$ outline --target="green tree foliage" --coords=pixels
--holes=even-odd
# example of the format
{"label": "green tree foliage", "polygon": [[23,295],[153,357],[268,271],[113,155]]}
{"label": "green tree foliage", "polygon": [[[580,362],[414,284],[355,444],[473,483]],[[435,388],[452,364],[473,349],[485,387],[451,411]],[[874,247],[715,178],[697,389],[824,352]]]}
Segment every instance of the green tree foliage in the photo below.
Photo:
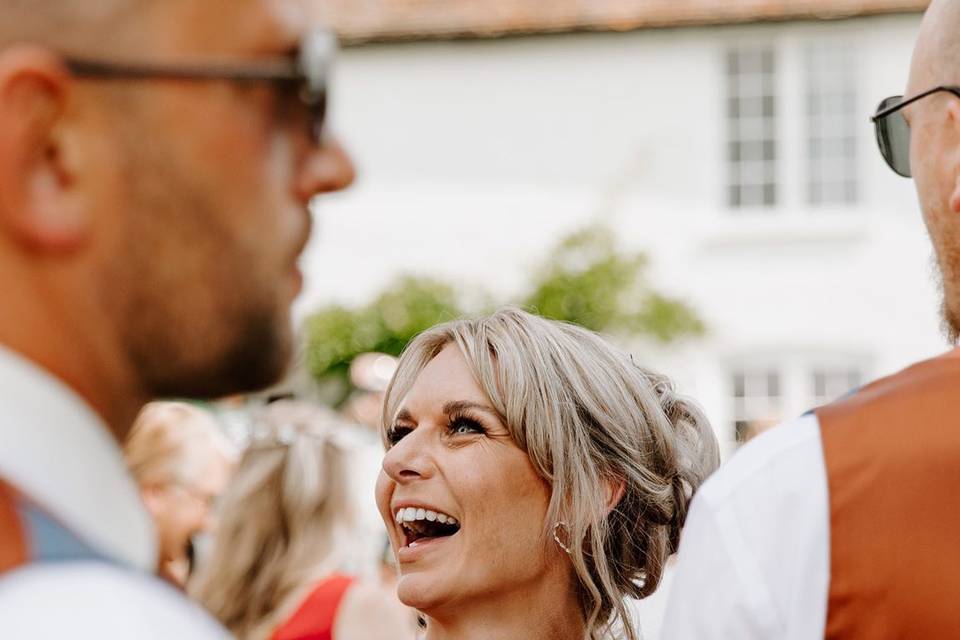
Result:
{"label": "green tree foliage", "polygon": [[[551,251],[535,273],[529,292],[518,304],[546,317],[575,323],[594,330],[626,336],[646,336],[662,342],[704,333],[704,325],[689,306],[652,289],[644,277],[647,264],[644,254],[620,252],[611,230],[600,226],[591,226],[563,238]],[[313,377],[331,389],[335,400],[344,400],[349,390],[347,375],[350,364],[357,355],[371,351],[398,355],[414,336],[435,324],[480,310],[466,307],[452,285],[435,279],[405,276],[395,281],[366,306],[354,309],[334,305],[318,310],[305,323],[308,366]]]}
{"label": "green tree foliage", "polygon": [[332,388],[332,395],[342,402],[349,390],[347,380],[349,367],[354,357],[367,352],[378,352],[397,356],[414,336],[435,324],[461,316],[464,312],[459,303],[454,287],[434,279],[403,276],[390,285],[370,304],[356,310],[337,305],[321,309],[309,316],[305,323],[307,346],[307,364],[314,378]]}
{"label": "green tree foliage", "polygon": [[523,306],[546,317],[575,323],[593,330],[619,334],[649,336],[663,343],[685,336],[701,335],[705,326],[687,304],[654,291],[644,277],[648,261],[643,254],[622,252],[618,249],[612,230],[601,226],[591,226],[563,238],[550,253],[535,275],[532,290],[523,302]]}

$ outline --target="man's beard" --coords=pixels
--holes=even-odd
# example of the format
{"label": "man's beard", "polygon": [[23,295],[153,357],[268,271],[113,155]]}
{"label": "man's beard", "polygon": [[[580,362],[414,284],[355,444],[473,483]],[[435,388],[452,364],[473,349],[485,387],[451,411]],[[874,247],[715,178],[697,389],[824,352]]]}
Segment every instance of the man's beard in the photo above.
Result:
{"label": "man's beard", "polygon": [[[163,275],[164,266],[140,262],[141,282],[132,284],[140,290],[133,294],[134,303],[126,308],[127,320],[123,329],[127,350],[145,392],[151,397],[216,398],[231,394],[258,390],[276,381],[284,373],[292,352],[289,312],[281,307],[276,294],[277,284],[257,275],[256,259],[231,246],[229,238],[209,228],[205,240],[190,249],[183,248],[184,260],[196,259],[196,274],[181,266],[179,275],[171,279]],[[193,208],[189,213],[201,218],[205,211]]]}
{"label": "man's beard", "polygon": [[139,386],[148,397],[213,398],[260,389],[276,381],[283,373],[291,355],[291,330],[288,310],[281,308],[270,273],[257,247],[246,246],[216,213],[222,204],[209,187],[178,170],[177,163],[138,147],[128,150],[130,213],[125,235],[136,249],[128,251],[111,265],[105,296]]}
{"label": "man's beard", "polygon": [[232,324],[222,326],[222,332],[228,336],[222,341],[223,351],[211,353],[202,360],[191,358],[174,358],[171,353],[156,349],[156,345],[140,344],[139,356],[134,360],[147,393],[152,397],[171,397],[213,399],[232,394],[259,390],[275,382],[285,371],[291,352],[289,332],[277,326],[277,321],[272,315],[251,313],[241,318],[234,318]]}
{"label": "man's beard", "polygon": [[932,259],[932,273],[941,296],[940,310],[941,320],[940,324],[942,333],[950,345],[956,345],[960,339],[960,316],[950,303],[950,295],[947,290],[947,277],[944,272],[948,267],[942,265],[940,260],[935,254]]}
{"label": "man's beard", "polygon": [[946,296],[944,293],[941,305],[941,329],[949,344],[956,346],[960,338],[960,316],[950,309]]}

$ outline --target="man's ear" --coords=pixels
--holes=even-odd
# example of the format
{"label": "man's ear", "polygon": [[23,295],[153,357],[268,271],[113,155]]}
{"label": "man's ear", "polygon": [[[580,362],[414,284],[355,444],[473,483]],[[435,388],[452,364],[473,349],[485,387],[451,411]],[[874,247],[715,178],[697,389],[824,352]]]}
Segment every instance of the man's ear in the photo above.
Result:
{"label": "man's ear", "polygon": [[83,244],[89,230],[83,198],[76,192],[74,169],[65,161],[69,156],[65,147],[71,136],[66,116],[71,89],[71,78],[59,59],[45,49],[27,46],[9,48],[0,54],[0,233],[5,233],[13,241],[32,251],[61,253],[75,250]]}
{"label": "man's ear", "polygon": [[952,145],[950,151],[949,164],[944,164],[952,174],[953,184],[951,193],[948,202],[950,210],[953,214],[960,214],[960,103],[954,99],[950,99],[946,108],[947,123],[943,135],[950,136],[942,141],[946,144],[948,139]]}

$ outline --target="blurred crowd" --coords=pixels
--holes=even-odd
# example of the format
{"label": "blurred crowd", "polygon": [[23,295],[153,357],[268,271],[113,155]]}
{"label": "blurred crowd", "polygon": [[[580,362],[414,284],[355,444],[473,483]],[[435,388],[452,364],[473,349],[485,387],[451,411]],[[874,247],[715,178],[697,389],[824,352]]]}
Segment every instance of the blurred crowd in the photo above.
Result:
{"label": "blurred crowd", "polygon": [[[160,575],[202,605],[238,638],[283,640],[315,636],[310,633],[332,632],[337,639],[415,638],[418,616],[396,597],[396,565],[383,524],[373,505],[373,491],[383,447],[373,427],[379,416],[369,412],[357,414],[357,407],[380,407],[381,389],[360,389],[340,414],[317,402],[284,397],[256,400],[227,416],[215,405],[170,401],[151,402],[140,412],[124,445],[124,456],[159,535]],[[387,380],[355,377],[355,381],[376,387]],[[378,356],[379,362],[394,365],[393,358]],[[358,415],[368,419],[367,425],[357,420]]]}

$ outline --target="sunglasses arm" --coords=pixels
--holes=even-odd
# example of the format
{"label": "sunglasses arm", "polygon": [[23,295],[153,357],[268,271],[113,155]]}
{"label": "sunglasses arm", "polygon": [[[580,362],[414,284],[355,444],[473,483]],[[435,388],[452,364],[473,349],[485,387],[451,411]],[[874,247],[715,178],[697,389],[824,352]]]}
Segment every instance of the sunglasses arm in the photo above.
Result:
{"label": "sunglasses arm", "polygon": [[871,117],[871,122],[875,123],[879,120],[886,117],[919,100],[935,93],[942,92],[946,92],[950,93],[956,97],[960,98],[960,87],[954,86],[938,86],[914,96],[909,99],[904,100],[899,103],[877,112],[874,116]]}

